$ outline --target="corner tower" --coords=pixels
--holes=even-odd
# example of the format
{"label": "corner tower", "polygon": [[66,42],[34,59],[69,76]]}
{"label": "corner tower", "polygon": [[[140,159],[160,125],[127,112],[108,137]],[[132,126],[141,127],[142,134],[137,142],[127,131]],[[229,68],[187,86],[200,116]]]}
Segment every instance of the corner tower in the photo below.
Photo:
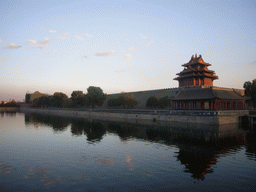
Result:
{"label": "corner tower", "polygon": [[213,80],[218,79],[218,76],[215,75],[215,71],[207,69],[209,68],[207,67],[212,65],[204,62],[201,55],[200,54],[198,58],[196,53],[195,57],[194,55],[192,55],[191,60],[187,63],[182,65],[184,68],[182,72],[175,74],[179,76],[173,79],[179,81],[179,87],[188,86],[198,86],[200,85],[213,86]]}

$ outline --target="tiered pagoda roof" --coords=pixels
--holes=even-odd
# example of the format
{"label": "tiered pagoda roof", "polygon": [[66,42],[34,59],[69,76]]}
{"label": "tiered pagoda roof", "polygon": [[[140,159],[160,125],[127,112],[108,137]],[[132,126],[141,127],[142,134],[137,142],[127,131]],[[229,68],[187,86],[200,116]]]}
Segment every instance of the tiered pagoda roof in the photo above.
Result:
{"label": "tiered pagoda roof", "polygon": [[208,66],[211,66],[211,64],[204,62],[204,61],[201,55],[200,54],[197,58],[197,54],[194,56],[193,54],[189,62],[182,65],[184,68],[184,70],[179,73],[177,73],[178,77],[174,78],[174,80],[182,81],[183,80],[194,80],[198,79],[202,80],[206,79],[206,78],[211,80],[212,81],[219,78],[216,76],[214,71],[208,69]]}

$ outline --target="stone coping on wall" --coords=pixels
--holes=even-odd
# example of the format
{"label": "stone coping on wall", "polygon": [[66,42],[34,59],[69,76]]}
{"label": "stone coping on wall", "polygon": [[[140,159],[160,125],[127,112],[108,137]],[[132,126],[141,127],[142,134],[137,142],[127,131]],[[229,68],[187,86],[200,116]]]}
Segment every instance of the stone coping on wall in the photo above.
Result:
{"label": "stone coping on wall", "polygon": [[240,116],[249,115],[249,110],[221,110],[217,111],[209,110],[149,110],[129,109],[96,109],[70,108],[29,108],[31,109],[50,110],[55,111],[53,110],[71,111],[76,112],[74,111],[80,112],[84,111],[85,112],[90,112],[107,113],[111,113],[130,114],[136,114],[155,115],[170,115],[189,116]]}

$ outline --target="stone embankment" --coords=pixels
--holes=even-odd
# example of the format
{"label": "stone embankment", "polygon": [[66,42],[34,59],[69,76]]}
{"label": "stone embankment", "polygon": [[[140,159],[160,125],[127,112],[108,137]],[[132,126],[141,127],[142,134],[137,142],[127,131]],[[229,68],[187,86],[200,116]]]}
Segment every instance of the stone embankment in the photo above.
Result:
{"label": "stone embankment", "polygon": [[90,119],[95,119],[111,121],[137,122],[169,122],[173,123],[178,122],[184,123],[215,124],[222,124],[239,123],[239,117],[249,115],[249,111],[247,110],[220,111],[196,111],[174,110],[128,110],[99,110],[59,109],[35,108],[21,108],[20,111],[25,112],[36,113],[48,115],[54,115],[66,117],[76,117]]}
{"label": "stone embankment", "polygon": [[19,108],[17,107],[0,107],[0,112],[14,112],[19,110]]}

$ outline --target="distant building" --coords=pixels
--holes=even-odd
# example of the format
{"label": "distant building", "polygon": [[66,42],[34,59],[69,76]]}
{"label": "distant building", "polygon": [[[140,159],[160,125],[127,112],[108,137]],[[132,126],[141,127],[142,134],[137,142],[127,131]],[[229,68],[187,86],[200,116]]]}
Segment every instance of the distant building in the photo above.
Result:
{"label": "distant building", "polygon": [[41,93],[38,91],[35,92],[31,94],[32,93],[26,93],[25,99],[25,103],[32,103],[35,98],[38,98],[44,96],[48,96],[48,94]]}
{"label": "distant building", "polygon": [[[170,109],[177,110],[242,110],[246,109],[246,103],[247,97],[245,97],[244,90],[240,89],[226,88],[214,87],[212,82],[218,78],[213,70],[209,70],[207,66],[211,66],[211,64],[204,62],[202,56],[193,55],[188,63],[183,64],[184,70],[176,74],[179,76],[173,79],[179,81],[179,87],[175,88],[132,92],[135,96],[138,101],[138,105],[134,108],[146,108],[146,102],[149,97],[153,95],[157,97],[158,99],[162,97],[167,96],[172,100]],[[107,107],[107,101],[111,98],[116,97],[120,94],[111,94],[113,95],[108,95],[103,107]]]}

